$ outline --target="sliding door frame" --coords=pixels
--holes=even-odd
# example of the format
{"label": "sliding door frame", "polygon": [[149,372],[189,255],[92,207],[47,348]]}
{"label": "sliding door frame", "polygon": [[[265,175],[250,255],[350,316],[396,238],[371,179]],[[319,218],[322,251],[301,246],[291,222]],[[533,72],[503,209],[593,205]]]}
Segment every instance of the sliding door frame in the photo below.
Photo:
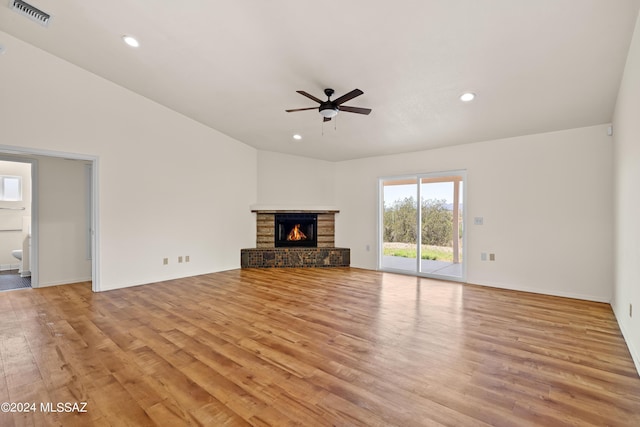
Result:
{"label": "sliding door frame", "polygon": [[[377,269],[381,271],[404,274],[408,274],[423,277],[462,282],[466,282],[467,274],[467,221],[467,213],[468,209],[467,202],[467,174],[466,170],[451,170],[449,171],[401,175],[395,176],[386,176],[378,178],[378,204],[377,225],[378,229],[377,242]],[[462,197],[461,204],[463,208],[461,217],[463,225],[461,237],[462,239],[462,249],[461,276],[453,276],[421,272],[422,240],[422,211],[421,207],[422,203],[422,179],[450,177],[451,176],[461,176],[463,185],[462,190]],[[384,182],[394,180],[414,180],[417,187],[416,192],[417,213],[416,224],[416,260],[415,271],[395,269],[387,267],[383,267],[384,223]]]}

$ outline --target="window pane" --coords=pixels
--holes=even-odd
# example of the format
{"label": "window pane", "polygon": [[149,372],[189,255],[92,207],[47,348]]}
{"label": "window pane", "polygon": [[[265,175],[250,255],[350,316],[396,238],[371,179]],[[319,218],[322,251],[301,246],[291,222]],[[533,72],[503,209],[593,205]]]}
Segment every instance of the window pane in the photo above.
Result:
{"label": "window pane", "polygon": [[382,261],[381,266],[387,269],[416,271],[417,263],[417,178],[407,179],[387,180],[382,183],[383,199]]}
{"label": "window pane", "polygon": [[3,195],[2,199],[6,201],[18,201],[22,200],[21,193],[21,177],[4,177],[2,181],[3,185]]}
{"label": "window pane", "polygon": [[442,276],[462,277],[462,230],[463,226],[462,219],[462,186],[463,176],[433,176],[421,178],[421,216],[422,222],[421,227],[422,260],[420,266],[422,272]]}

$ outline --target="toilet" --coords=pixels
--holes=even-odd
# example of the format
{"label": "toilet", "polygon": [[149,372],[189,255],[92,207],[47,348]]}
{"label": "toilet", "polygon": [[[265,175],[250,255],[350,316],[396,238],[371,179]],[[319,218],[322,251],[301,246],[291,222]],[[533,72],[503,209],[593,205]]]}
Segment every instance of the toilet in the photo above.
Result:
{"label": "toilet", "polygon": [[12,256],[17,259],[21,261],[22,261],[23,250],[19,249],[17,250],[13,250],[12,252]]}

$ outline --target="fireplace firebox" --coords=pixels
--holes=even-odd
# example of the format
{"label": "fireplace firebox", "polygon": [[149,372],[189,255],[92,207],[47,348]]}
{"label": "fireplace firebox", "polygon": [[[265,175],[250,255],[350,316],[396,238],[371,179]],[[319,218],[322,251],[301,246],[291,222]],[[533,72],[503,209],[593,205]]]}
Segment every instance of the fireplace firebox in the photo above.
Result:
{"label": "fireplace firebox", "polygon": [[317,214],[303,213],[283,213],[279,214],[275,214],[275,247],[317,247]]}

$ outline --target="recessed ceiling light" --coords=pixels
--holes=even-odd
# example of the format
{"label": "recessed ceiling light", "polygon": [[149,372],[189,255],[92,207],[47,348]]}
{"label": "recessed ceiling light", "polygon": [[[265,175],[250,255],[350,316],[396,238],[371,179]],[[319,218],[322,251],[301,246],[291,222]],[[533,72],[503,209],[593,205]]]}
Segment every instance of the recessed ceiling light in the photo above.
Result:
{"label": "recessed ceiling light", "polygon": [[293,139],[297,140],[301,140],[302,138],[302,136],[298,134],[294,134],[293,137]]}
{"label": "recessed ceiling light", "polygon": [[466,92],[468,93],[465,93],[460,96],[460,100],[464,102],[469,102],[475,99],[475,94],[470,92]]}
{"label": "recessed ceiling light", "polygon": [[125,35],[121,37],[123,38],[123,39],[126,44],[132,47],[139,47],[140,43],[139,44],[138,40],[131,36]]}

